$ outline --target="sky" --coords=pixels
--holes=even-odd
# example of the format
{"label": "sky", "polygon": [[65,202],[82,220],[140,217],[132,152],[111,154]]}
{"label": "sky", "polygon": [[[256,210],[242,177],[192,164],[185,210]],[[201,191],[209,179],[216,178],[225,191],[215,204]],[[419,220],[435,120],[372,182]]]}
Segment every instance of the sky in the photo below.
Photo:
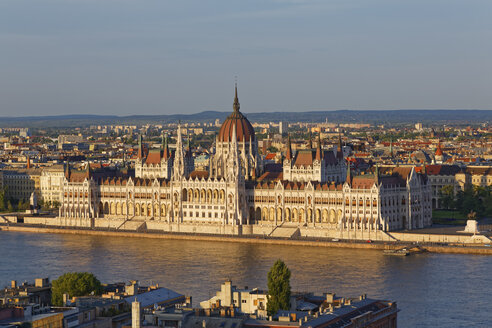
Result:
{"label": "sky", "polygon": [[102,114],[121,115],[195,113],[207,110],[232,111],[234,83],[237,79],[242,112],[298,111],[352,109],[492,109],[492,18],[492,0],[410,0],[109,0],[0,0],[0,116],[60,115],[69,114]]}

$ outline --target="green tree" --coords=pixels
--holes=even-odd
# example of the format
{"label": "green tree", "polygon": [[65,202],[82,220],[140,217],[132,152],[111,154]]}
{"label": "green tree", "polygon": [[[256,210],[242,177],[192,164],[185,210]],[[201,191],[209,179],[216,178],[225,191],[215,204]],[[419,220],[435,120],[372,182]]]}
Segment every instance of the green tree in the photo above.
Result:
{"label": "green tree", "polygon": [[5,200],[6,188],[4,187],[5,188],[0,188],[0,211],[4,211],[6,207]]}
{"label": "green tree", "polygon": [[13,212],[14,210],[14,208],[10,200],[8,200],[7,203],[7,208],[8,212]]}
{"label": "green tree", "polygon": [[486,196],[483,201],[484,207],[484,211],[487,216],[492,216],[492,194],[488,193],[490,194]]}
{"label": "green tree", "polygon": [[467,188],[463,191],[458,192],[456,203],[457,208],[461,213],[465,215],[471,212],[471,211],[475,211],[479,217],[483,215],[484,210],[482,201],[477,194],[476,189],[469,187],[471,188]]}
{"label": "green tree", "polygon": [[84,272],[70,272],[62,275],[52,282],[52,304],[55,306],[63,306],[63,294],[67,294],[71,297],[91,295],[89,294],[100,295],[102,292],[102,287],[100,282],[92,273]]}
{"label": "green tree", "polygon": [[280,310],[290,310],[290,297],[291,293],[290,280],[291,273],[287,266],[282,260],[278,259],[271,268],[268,274],[268,296],[267,311],[269,315],[274,315]]}
{"label": "green tree", "polygon": [[441,205],[446,209],[454,208],[455,207],[454,200],[454,187],[451,185],[445,185],[447,186],[443,186],[439,192],[441,200]]}

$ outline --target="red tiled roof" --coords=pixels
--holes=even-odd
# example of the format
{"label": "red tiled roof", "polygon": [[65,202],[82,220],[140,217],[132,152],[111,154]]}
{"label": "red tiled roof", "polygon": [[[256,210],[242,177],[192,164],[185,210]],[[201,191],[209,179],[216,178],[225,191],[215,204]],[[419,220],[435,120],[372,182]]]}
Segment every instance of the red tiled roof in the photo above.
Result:
{"label": "red tiled roof", "polygon": [[297,153],[294,165],[297,166],[312,166],[314,158],[314,155],[312,150],[301,150],[297,152]]}
{"label": "red tiled roof", "polygon": [[375,182],[375,180],[374,176],[354,176],[352,180],[351,187],[354,189],[371,189]]}
{"label": "red tiled roof", "polygon": [[149,165],[152,164],[159,164],[161,160],[161,151],[159,150],[150,150],[147,157],[145,163]]}

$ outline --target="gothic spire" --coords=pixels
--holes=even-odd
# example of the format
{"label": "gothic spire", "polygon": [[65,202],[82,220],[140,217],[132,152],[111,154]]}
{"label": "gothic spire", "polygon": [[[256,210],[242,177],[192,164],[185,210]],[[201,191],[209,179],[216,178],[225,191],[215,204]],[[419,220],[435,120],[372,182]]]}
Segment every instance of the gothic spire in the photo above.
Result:
{"label": "gothic spire", "polygon": [[91,169],[90,164],[88,161],[85,169],[85,174],[86,178],[88,178],[89,179],[91,175]]}
{"label": "gothic spire", "polygon": [[143,157],[143,151],[142,136],[143,135],[139,134],[138,141],[138,159],[142,159]]}
{"label": "gothic spire", "polygon": [[292,152],[291,145],[290,132],[288,135],[287,147],[286,154],[286,159],[291,160],[292,160]]}
{"label": "gothic spire", "polygon": [[318,134],[318,140],[317,144],[316,155],[315,159],[319,161],[321,161],[321,160],[323,156],[321,147],[321,143],[320,134]]}
{"label": "gothic spire", "polygon": [[235,83],[235,95],[234,99],[233,108],[234,112],[239,112],[240,106],[238,98],[237,83]]}
{"label": "gothic spire", "polygon": [[352,177],[351,176],[351,171],[350,162],[347,162],[347,169],[346,182],[350,184],[351,184]]}
{"label": "gothic spire", "polygon": [[65,176],[68,181],[70,178],[71,173],[70,168],[70,164],[68,158],[67,160],[65,170]]}
{"label": "gothic spire", "polygon": [[342,150],[342,144],[341,133],[339,129],[338,133],[339,131],[337,151],[341,152]]}
{"label": "gothic spire", "polygon": [[185,155],[183,154],[184,150],[183,151],[182,137],[181,124],[178,124],[177,135],[176,147],[174,163],[173,164],[173,179],[178,180],[185,176],[185,167],[184,159]]}
{"label": "gothic spire", "polygon": [[341,133],[339,129],[339,137],[337,149],[337,158],[339,159],[343,159],[343,151],[342,144]]}
{"label": "gothic spire", "polygon": [[191,136],[188,132],[187,137],[187,142],[186,157],[191,157],[192,155],[190,143],[191,141]]}
{"label": "gothic spire", "polygon": [[164,147],[163,154],[163,158],[165,159],[169,159],[170,157],[170,153],[168,147],[168,135],[166,132],[165,136]]}

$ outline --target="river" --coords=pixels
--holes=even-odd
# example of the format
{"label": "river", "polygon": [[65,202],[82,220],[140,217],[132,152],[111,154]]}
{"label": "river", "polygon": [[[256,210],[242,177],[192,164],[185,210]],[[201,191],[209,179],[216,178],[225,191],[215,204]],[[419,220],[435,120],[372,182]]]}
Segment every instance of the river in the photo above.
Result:
{"label": "river", "polygon": [[291,285],[293,291],[333,292],[341,296],[356,296],[365,293],[370,297],[396,301],[400,309],[398,323],[400,327],[492,327],[492,257],[478,255],[420,254],[405,257],[382,256],[382,251],[274,245],[262,245],[226,242],[215,242],[54,234],[40,234],[0,231],[0,287],[7,286],[12,279],[31,282],[37,277],[48,277],[52,280],[68,271],[92,271],[103,283],[137,279],[143,284],[154,282],[181,293],[193,296],[193,304],[197,307],[199,302],[213,296],[225,279],[230,278],[234,285],[265,288],[267,272],[277,258],[284,260],[292,272]]}

